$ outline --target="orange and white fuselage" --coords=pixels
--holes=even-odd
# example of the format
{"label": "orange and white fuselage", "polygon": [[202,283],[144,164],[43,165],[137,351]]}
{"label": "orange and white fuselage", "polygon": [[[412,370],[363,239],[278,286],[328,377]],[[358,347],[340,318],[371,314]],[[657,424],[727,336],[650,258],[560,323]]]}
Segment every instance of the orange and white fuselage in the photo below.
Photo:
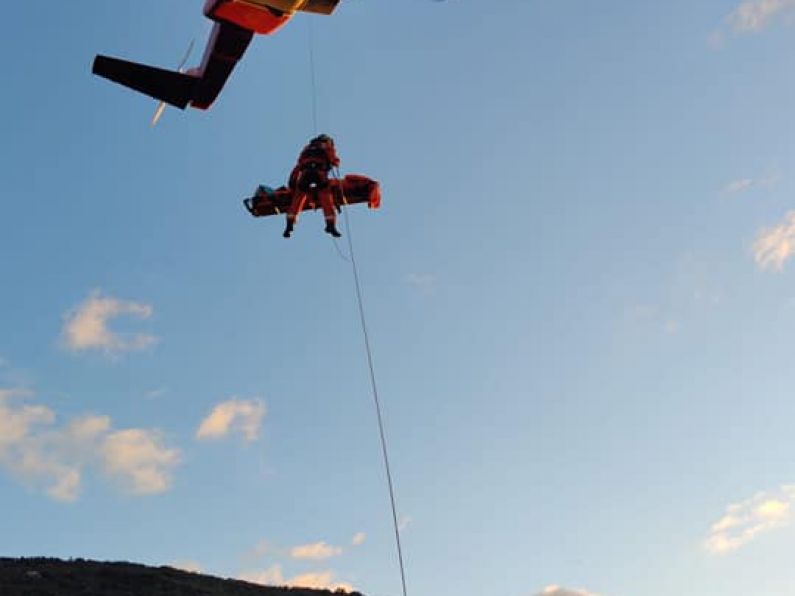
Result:
{"label": "orange and white fuselage", "polygon": [[230,23],[256,34],[271,34],[275,32],[288,22],[294,13],[276,9],[264,2],[256,0],[205,0],[204,13],[206,17],[220,23]]}
{"label": "orange and white fuselage", "polygon": [[291,19],[296,12],[307,12],[330,15],[341,0],[205,0],[204,15],[215,22],[201,65],[186,72],[172,71],[101,55],[96,57],[92,69],[93,73],[182,109],[189,106],[200,109],[208,109],[220,93],[237,63],[244,54],[255,34],[265,35],[275,33]]}

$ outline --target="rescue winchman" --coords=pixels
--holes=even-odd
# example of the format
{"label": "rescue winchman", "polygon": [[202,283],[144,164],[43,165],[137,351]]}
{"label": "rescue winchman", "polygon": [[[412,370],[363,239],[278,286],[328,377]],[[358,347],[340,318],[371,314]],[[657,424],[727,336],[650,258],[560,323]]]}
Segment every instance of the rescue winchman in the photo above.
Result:
{"label": "rescue winchman", "polygon": [[340,164],[332,138],[325,134],[321,134],[313,139],[304,147],[290,176],[288,186],[293,196],[291,204],[287,213],[287,221],[283,237],[289,238],[306,201],[311,198],[312,202],[321,204],[326,223],[325,232],[335,237],[341,236],[336,227],[336,207],[332,190],[329,184],[329,172]]}

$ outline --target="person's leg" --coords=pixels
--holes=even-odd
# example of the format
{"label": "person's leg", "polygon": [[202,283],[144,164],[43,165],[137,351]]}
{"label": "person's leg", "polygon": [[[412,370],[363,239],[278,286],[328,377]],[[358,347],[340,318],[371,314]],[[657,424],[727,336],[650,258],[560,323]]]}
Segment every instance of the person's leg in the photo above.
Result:
{"label": "person's leg", "polygon": [[294,226],[303,207],[307,197],[306,193],[297,191],[294,195],[286,217],[286,227],[283,235],[285,238],[289,238],[294,230]]}
{"label": "person's leg", "polygon": [[323,211],[326,223],[325,232],[335,237],[340,237],[341,235],[336,228],[336,217],[335,206],[332,189],[328,186],[319,192],[319,198]]}

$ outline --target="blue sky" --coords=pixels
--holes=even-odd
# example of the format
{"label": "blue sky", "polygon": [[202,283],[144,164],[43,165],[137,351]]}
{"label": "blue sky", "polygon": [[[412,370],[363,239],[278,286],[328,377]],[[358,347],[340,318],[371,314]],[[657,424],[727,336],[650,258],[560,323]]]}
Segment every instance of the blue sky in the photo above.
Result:
{"label": "blue sky", "polygon": [[281,184],[313,129],[308,51],[310,17],[316,49],[319,128],[336,137],[344,171],[368,174],[383,183],[383,209],[350,211],[393,461],[411,594],[562,596],[795,595],[793,508],[795,504],[791,332],[795,320],[793,183],[795,3],[790,0],[629,2],[349,0],[330,18],[299,16],[274,37],[256,39],[215,106],[207,112],[169,110],[153,130],[154,101],[90,76],[91,60],[98,51],[163,66],[176,65],[192,38],[202,46],[210,26],[196,2],[81,2],[9,5],[3,60],[0,252],[0,554],[124,560],[198,568],[208,573],[274,583],[352,586],[372,596],[399,594],[387,496],[349,265],[338,256],[317,213],[305,215],[291,241],[281,239],[282,221],[250,219],[239,202],[258,184]]}

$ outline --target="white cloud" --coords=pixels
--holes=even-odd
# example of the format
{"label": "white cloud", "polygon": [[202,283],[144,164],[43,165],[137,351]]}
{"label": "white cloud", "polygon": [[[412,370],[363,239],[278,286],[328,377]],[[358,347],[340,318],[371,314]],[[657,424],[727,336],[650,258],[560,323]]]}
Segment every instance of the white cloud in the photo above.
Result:
{"label": "white cloud", "polygon": [[764,177],[754,178],[740,178],[732,181],[725,185],[722,190],[724,194],[739,194],[757,188],[772,188],[780,181],[780,175],[774,172]]}
{"label": "white cloud", "polygon": [[724,20],[723,25],[709,36],[708,43],[714,50],[724,47],[727,36],[732,35],[756,34],[760,32],[775,20],[783,17],[795,7],[795,0],[743,0]]}
{"label": "white cloud", "polygon": [[32,428],[38,425],[44,425],[51,424],[55,418],[55,414],[49,408],[42,406],[14,406],[10,403],[13,398],[25,398],[31,395],[29,391],[21,389],[0,389],[0,456],[4,453],[6,449],[24,440],[29,434]]}
{"label": "white cloud", "polygon": [[782,15],[795,7],[795,0],[744,0],[727,18],[728,25],[737,33],[754,33],[760,31],[768,25],[777,17]]}
{"label": "white cloud", "polygon": [[343,551],[342,547],[337,547],[329,545],[324,542],[319,542],[315,543],[296,546],[290,549],[290,555],[293,559],[306,560],[321,560],[341,555]]}
{"label": "white cloud", "polygon": [[351,544],[354,546],[359,546],[363,544],[366,540],[366,534],[363,532],[358,532],[352,537]]}
{"label": "white cloud", "polygon": [[119,437],[141,435],[146,436],[154,432],[140,429],[130,429],[113,433],[111,420],[108,416],[84,415],[57,427],[56,413],[46,406],[18,403],[31,397],[32,393],[15,390],[0,390],[0,468],[29,486],[41,489],[53,499],[60,501],[75,501],[80,494],[84,469],[91,467],[122,477],[132,477],[127,484],[134,493],[145,494],[168,488],[168,475],[176,450],[160,450],[172,457],[170,461],[162,459],[147,464],[145,454],[137,458],[137,467],[123,461],[124,449],[120,446]]}
{"label": "white cloud", "polygon": [[581,589],[576,590],[568,589],[555,585],[550,585],[536,595],[539,596],[598,596],[597,594]]}
{"label": "white cloud", "polygon": [[102,297],[98,291],[94,291],[83,303],[65,315],[65,321],[62,333],[64,344],[71,351],[82,351],[98,349],[111,353],[142,350],[154,344],[158,340],[153,336],[140,333],[123,334],[115,332],[109,328],[110,321],[118,317],[126,315],[144,319],[151,317],[153,310],[150,305],[116,299],[111,297]]}
{"label": "white cloud", "polygon": [[753,244],[752,250],[756,264],[763,270],[782,270],[786,261],[795,253],[795,211],[789,211],[783,221],[774,227],[761,230]]}
{"label": "white cloud", "polygon": [[62,501],[73,501],[78,498],[80,489],[81,476],[79,470],[66,468],[60,471],[55,477],[55,481],[47,490],[47,494],[55,500]]}
{"label": "white cloud", "polygon": [[262,420],[266,413],[266,408],[261,399],[244,400],[232,399],[217,405],[212,411],[201,423],[196,433],[196,438],[200,440],[217,439],[225,437],[233,430],[240,432],[247,441],[257,440],[262,423]]}
{"label": "white cloud", "polygon": [[108,432],[111,426],[111,419],[107,416],[85,416],[72,421],[67,428],[67,434],[82,442],[92,441],[98,437]]}
{"label": "white cloud", "polygon": [[102,449],[105,471],[120,480],[125,487],[134,494],[155,494],[167,491],[170,487],[172,470],[180,462],[180,455],[178,450],[164,447],[160,435],[154,431],[142,429],[128,429],[112,433],[105,439]]}
{"label": "white cloud", "polygon": [[334,572],[330,570],[300,574],[291,578],[285,578],[281,566],[277,564],[263,571],[244,572],[237,577],[241,580],[267,586],[284,586],[316,589],[353,591],[353,587],[347,583],[336,581]]}
{"label": "white cloud", "polygon": [[72,436],[68,429],[61,432],[53,432],[49,430],[56,418],[55,413],[45,406],[14,403],[18,399],[25,399],[31,396],[30,392],[17,390],[0,390],[0,467],[21,479],[27,484],[43,485],[46,492],[54,499],[64,501],[72,501],[76,499],[79,491],[80,477],[80,466],[68,463],[57,455],[60,450],[72,448],[75,440],[79,440],[80,436]]}
{"label": "white cloud", "polygon": [[762,492],[745,501],[728,506],[723,516],[711,526],[709,534],[704,543],[704,548],[709,552],[717,555],[730,553],[744,546],[763,533],[789,525],[792,520],[792,509],[795,502],[795,485],[786,485],[774,492]]}
{"label": "white cloud", "polygon": [[348,592],[354,591],[352,584],[336,581],[334,571],[323,571],[321,572],[311,572],[298,575],[288,580],[288,585],[296,587],[301,587],[315,589],[322,589],[334,591],[342,590]]}
{"label": "white cloud", "polygon": [[735,194],[750,189],[754,184],[754,180],[750,178],[741,179],[735,180],[727,184],[723,189],[724,193]]}
{"label": "white cloud", "polygon": [[13,459],[9,458],[3,461],[3,465],[17,477],[27,484],[38,487],[42,486],[45,491],[52,499],[67,502],[76,500],[79,495],[80,489],[82,464],[60,457],[58,453],[48,449],[40,440],[35,438],[21,443],[13,454]]}

